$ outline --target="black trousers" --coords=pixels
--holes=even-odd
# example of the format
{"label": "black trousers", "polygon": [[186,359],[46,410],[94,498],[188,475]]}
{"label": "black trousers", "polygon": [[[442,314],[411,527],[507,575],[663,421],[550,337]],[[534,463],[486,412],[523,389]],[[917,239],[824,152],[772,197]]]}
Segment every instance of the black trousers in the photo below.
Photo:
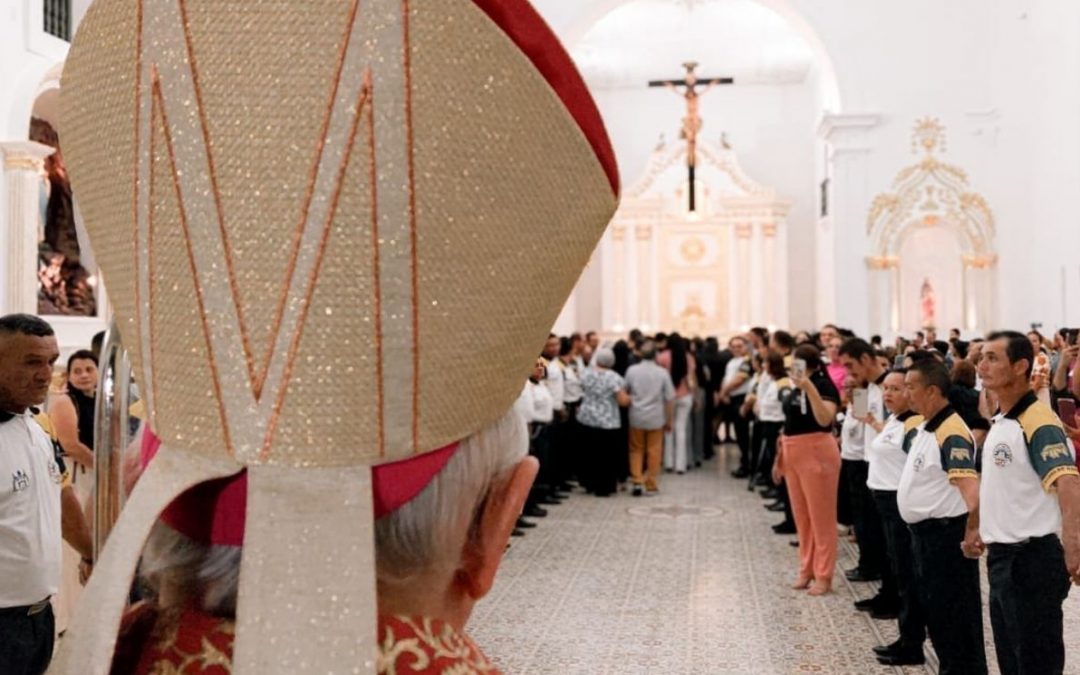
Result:
{"label": "black trousers", "polygon": [[1065,659],[1062,604],[1070,591],[1070,581],[1066,568],[1063,549],[1057,535],[1049,535],[1019,544],[990,544],[988,560],[990,591],[990,614],[999,666],[1003,675],[1060,675],[1063,671]]}
{"label": "black trousers", "polygon": [[598,496],[609,496],[616,491],[618,474],[620,466],[620,455],[628,455],[626,448],[620,448],[621,433],[620,429],[601,429],[580,425],[581,452],[584,458],[582,471],[579,477],[586,490]]}
{"label": "black trousers", "polygon": [[0,609],[0,673],[7,675],[40,675],[45,672],[52,658],[54,643],[55,621],[51,604],[36,614],[29,616],[27,608]]}
{"label": "black trousers", "polygon": [[926,635],[925,619],[918,593],[918,585],[915,576],[915,567],[910,530],[900,515],[897,503],[897,491],[874,491],[872,493],[882,525],[890,570],[895,580],[896,594],[898,601],[898,622],[901,642],[905,649],[921,651]]}
{"label": "black trousers", "polygon": [[882,580],[881,593],[891,600],[895,600],[895,582],[887,561],[885,538],[875,500],[866,484],[868,473],[868,465],[864,460],[845,460],[841,462],[847,488],[852,520],[859,547],[859,556],[858,569],[865,575],[876,576],[881,574]]}
{"label": "black trousers", "polygon": [[733,396],[731,399],[732,421],[734,428],[735,439],[740,451],[739,469],[748,471],[752,468],[750,452],[751,447],[750,426],[750,419],[738,413],[747,396]]}
{"label": "black trousers", "polygon": [[940,662],[939,675],[985,675],[987,671],[984,646],[978,561],[964,557],[959,546],[964,538],[967,514],[953,518],[927,520],[911,525],[913,549],[918,587],[926,618],[929,635]]}

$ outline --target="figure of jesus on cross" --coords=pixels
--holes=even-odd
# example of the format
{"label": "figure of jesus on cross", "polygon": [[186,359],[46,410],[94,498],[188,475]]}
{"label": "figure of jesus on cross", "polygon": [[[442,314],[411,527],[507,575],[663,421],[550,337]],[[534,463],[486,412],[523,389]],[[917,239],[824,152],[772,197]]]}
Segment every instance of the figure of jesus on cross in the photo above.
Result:
{"label": "figure of jesus on cross", "polygon": [[696,212],[696,141],[703,125],[699,112],[698,98],[716,85],[734,84],[734,78],[722,78],[698,79],[695,73],[698,63],[691,61],[683,64],[687,72],[683,80],[657,80],[648,82],[650,87],[664,87],[670,89],[686,99],[687,111],[683,119],[680,138],[687,141],[687,163],[689,179],[689,211]]}

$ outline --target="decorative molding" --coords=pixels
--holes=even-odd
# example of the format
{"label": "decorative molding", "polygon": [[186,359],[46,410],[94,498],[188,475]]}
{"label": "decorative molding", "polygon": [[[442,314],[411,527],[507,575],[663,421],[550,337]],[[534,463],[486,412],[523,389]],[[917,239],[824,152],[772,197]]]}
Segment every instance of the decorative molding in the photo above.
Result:
{"label": "decorative molding", "polygon": [[626,233],[626,227],[621,225],[614,225],[611,229],[612,236],[613,240],[618,241],[624,240]]}
{"label": "decorative molding", "polygon": [[874,198],[867,219],[867,232],[871,239],[871,248],[875,256],[896,256],[907,232],[914,227],[949,227],[957,232],[965,257],[979,257],[992,255],[995,226],[993,215],[984,197],[970,190],[967,174],[960,168],[940,160],[936,154],[946,151],[945,127],[935,118],[928,117],[917,121],[912,134],[912,149],[915,154],[922,152],[924,156],[922,160],[899,171],[893,181],[893,191],[879,194]]}
{"label": "decorative molding", "polygon": [[971,256],[966,255],[962,257],[962,263],[965,268],[976,269],[990,269],[996,267],[998,260],[998,254],[991,254],[993,255]]}
{"label": "decorative molding", "polygon": [[765,238],[773,238],[777,235],[778,231],[778,225],[775,223],[767,223],[762,226],[762,232]]}
{"label": "decorative molding", "polygon": [[896,256],[867,256],[866,261],[867,268],[871,270],[887,270],[899,268],[900,259]]}
{"label": "decorative molding", "polygon": [[635,228],[635,234],[638,241],[648,241],[652,236],[652,226],[648,225],[637,225]]}
{"label": "decorative molding", "polygon": [[10,142],[0,142],[0,153],[3,157],[3,166],[5,170],[22,170],[38,172],[43,171],[44,160],[57,150],[53,147],[32,141],[12,141]]}
{"label": "decorative molding", "polygon": [[751,223],[737,223],[735,229],[736,237],[740,239],[748,239],[752,237],[753,227]]}
{"label": "decorative molding", "polygon": [[844,136],[861,136],[881,123],[882,115],[875,113],[860,113],[838,114],[828,113],[823,115],[817,130],[818,138],[832,144],[842,140]]}

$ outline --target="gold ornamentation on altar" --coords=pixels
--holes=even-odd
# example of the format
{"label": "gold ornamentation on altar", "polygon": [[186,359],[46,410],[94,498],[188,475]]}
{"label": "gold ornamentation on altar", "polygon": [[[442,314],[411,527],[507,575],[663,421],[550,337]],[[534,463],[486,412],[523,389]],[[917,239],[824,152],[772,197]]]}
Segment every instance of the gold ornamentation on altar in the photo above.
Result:
{"label": "gold ornamentation on altar", "polygon": [[866,260],[868,269],[875,270],[884,270],[899,268],[899,258],[895,256],[868,256]]}
{"label": "gold ornamentation on altar", "polygon": [[995,227],[994,218],[985,198],[971,189],[966,172],[956,166],[943,162],[937,155],[946,151],[945,128],[937,118],[927,117],[917,121],[913,129],[911,143],[913,153],[925,155],[920,161],[899,171],[893,181],[893,191],[876,195],[872,202],[867,219],[867,232],[871,238],[871,250],[875,258],[895,257],[910,227],[949,227],[955,231],[965,256],[979,258],[991,257]]}
{"label": "gold ornamentation on altar", "polygon": [[740,223],[735,226],[736,237],[740,239],[749,239],[752,235],[752,224],[748,223]]}
{"label": "gold ornamentation on altar", "polygon": [[701,240],[695,237],[691,237],[684,240],[680,247],[680,251],[683,257],[687,262],[696,263],[700,261],[704,256],[706,252],[706,246]]}
{"label": "gold ornamentation on altar", "polygon": [[764,237],[769,238],[775,237],[778,231],[778,226],[774,223],[768,223],[762,226],[762,232]]}
{"label": "gold ornamentation on altar", "polygon": [[973,269],[988,269],[994,267],[998,261],[998,257],[995,253],[994,255],[980,256],[962,256],[962,262],[965,267]]}
{"label": "gold ornamentation on altar", "polygon": [[652,226],[648,225],[638,225],[635,229],[636,238],[640,241],[646,241],[650,239],[652,235]]}
{"label": "gold ornamentation on altar", "polygon": [[621,241],[625,239],[626,233],[626,227],[624,226],[616,225],[612,227],[612,236],[613,240],[617,241]]}

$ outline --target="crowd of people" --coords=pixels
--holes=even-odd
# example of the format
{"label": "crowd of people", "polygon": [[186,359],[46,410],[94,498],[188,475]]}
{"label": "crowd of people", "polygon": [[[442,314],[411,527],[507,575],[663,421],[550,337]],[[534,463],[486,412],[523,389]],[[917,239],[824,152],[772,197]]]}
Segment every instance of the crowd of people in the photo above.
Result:
{"label": "crowd of people", "polygon": [[898,622],[899,640],[873,650],[882,665],[922,665],[928,636],[945,673],[987,673],[978,558],[988,556],[990,613],[997,658],[1002,673],[1061,673],[1064,666],[1062,605],[1072,582],[1080,582],[1080,480],[1072,441],[1080,439],[1076,408],[1080,379],[1072,377],[1080,354],[1076,330],[1062,329],[1049,340],[1037,332],[997,332],[965,341],[957,328],[943,341],[931,329],[886,345],[878,335],[867,340],[831,324],[814,333],[757,328],[730,338],[723,349],[715,338],[689,340],[678,334],[645,336],[638,330],[606,347],[595,333],[550,338],[518,403],[531,431],[530,451],[540,462],[539,476],[516,534],[536,525],[529,518],[546,516],[543,506],[561,503],[577,480],[585,491],[603,498],[625,490],[635,497],[659,492],[662,472],[683,473],[702,466],[722,441],[736,445],[738,462],[731,475],[773,502],[764,506],[785,516],[773,532],[797,535],[798,563],[793,588],[818,596],[831,592],[840,536],[849,535],[858,547],[857,565],[843,572],[852,583],[881,582],[876,595],[854,605],[875,619]]}

